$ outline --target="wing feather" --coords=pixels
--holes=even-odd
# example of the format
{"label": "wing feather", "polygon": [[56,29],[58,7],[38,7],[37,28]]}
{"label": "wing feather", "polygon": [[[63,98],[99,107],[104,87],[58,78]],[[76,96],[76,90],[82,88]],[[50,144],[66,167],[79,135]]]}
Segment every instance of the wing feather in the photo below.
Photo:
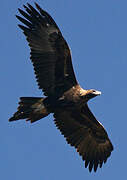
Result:
{"label": "wing feather", "polygon": [[81,111],[77,110],[73,111],[67,110],[59,110],[54,114],[55,120],[54,120],[57,127],[59,129],[66,139],[68,143],[76,148],[79,155],[81,155],[83,160],[85,160],[85,167],[88,167],[90,172],[94,169],[95,173],[98,167],[98,165],[102,168],[102,164],[106,162],[108,157],[109,157],[113,149],[112,143],[111,143],[109,138],[108,137],[107,133],[102,125],[96,120],[94,116],[89,109],[87,105],[84,105],[84,106]]}
{"label": "wing feather", "polygon": [[29,4],[27,2],[27,6],[24,5],[25,11],[19,9],[20,14],[24,17],[17,16],[19,15],[15,16],[25,25],[19,25],[19,26],[23,31],[29,44],[31,50],[30,55],[31,53],[31,58],[34,68],[35,73],[39,87],[39,88],[43,90],[45,95],[47,96],[56,94],[60,96],[61,94],[62,93],[72,87],[72,86],[77,84],[76,78],[73,70],[71,57],[70,50],[59,29],[55,22],[49,14],[43,10],[41,8],[37,3],[35,3],[36,7],[36,9]]}

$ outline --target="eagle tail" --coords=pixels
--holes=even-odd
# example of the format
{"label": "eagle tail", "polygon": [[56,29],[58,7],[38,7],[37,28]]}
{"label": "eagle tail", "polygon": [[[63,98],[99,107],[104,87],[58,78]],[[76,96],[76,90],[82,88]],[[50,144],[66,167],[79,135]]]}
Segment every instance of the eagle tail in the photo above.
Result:
{"label": "eagle tail", "polygon": [[31,123],[32,123],[48,115],[49,113],[43,102],[45,98],[33,97],[21,97],[20,99],[19,106],[16,113],[14,113],[13,117],[10,118],[9,121],[14,121],[22,119],[26,119],[26,121],[31,121]]}

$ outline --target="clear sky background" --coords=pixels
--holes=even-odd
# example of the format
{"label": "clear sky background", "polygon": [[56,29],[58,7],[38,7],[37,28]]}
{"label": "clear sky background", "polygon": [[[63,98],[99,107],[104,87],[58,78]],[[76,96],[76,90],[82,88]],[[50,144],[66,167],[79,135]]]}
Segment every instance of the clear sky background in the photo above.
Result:
{"label": "clear sky background", "polygon": [[29,49],[27,43],[23,34],[17,25],[18,21],[15,16],[18,12],[17,9],[27,2],[33,4],[34,1],[28,0],[1,0],[0,11],[0,93],[0,104],[1,108],[0,121],[0,179],[7,180],[70,180],[84,179],[89,180],[126,179],[127,177],[127,167],[126,163],[127,159],[127,119],[126,115],[127,109],[127,0],[41,0],[37,0],[41,7],[50,13],[57,23],[60,28],[72,51],[73,63],[77,78],[82,87],[88,89],[93,88],[102,91],[102,95],[90,101],[89,105],[92,111],[100,122],[104,125],[114,146],[114,150],[111,156],[105,165],[95,173],[93,171],[90,175],[89,170],[84,168],[84,163],[74,148],[69,146],[66,142],[64,138],[56,128],[54,124],[52,115],[39,121],[32,125],[23,121],[9,123],[8,120],[16,110],[18,101],[20,96],[41,96],[42,94],[38,88],[35,79],[32,65],[29,59]]}

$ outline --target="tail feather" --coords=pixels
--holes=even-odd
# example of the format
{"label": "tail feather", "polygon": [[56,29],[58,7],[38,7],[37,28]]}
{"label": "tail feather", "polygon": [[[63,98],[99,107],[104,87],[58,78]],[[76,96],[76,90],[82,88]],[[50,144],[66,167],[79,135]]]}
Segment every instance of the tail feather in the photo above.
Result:
{"label": "tail feather", "polygon": [[31,123],[36,121],[48,115],[49,113],[44,105],[43,100],[46,98],[32,97],[21,97],[20,100],[18,108],[16,113],[14,113],[13,117],[10,118],[9,121],[14,121],[22,119],[26,119],[26,121],[31,121]]}

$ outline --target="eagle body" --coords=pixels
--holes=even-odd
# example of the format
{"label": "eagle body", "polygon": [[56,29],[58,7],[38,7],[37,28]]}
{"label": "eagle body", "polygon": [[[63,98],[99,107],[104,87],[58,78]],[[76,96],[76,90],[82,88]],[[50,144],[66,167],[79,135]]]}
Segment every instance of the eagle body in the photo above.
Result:
{"label": "eagle body", "polygon": [[99,165],[100,169],[107,160],[113,150],[113,146],[110,140],[106,131],[100,122],[98,121],[90,110],[87,103],[89,100],[101,94],[101,92],[93,89],[87,90],[81,88],[75,76],[73,68],[71,55],[69,47],[56,23],[50,15],[45,11],[35,2],[36,9],[28,3],[26,7],[24,4],[25,11],[18,9],[21,16],[17,15],[18,20],[23,23],[23,25],[19,25],[27,39],[30,50],[30,58],[34,68],[35,74],[39,88],[44,92],[45,97],[21,97],[19,103],[18,109],[16,113],[8,120],[10,121],[14,121],[22,119],[26,119],[26,121],[30,121],[32,123],[41,119],[47,116],[52,112],[54,117],[54,122],[56,126],[64,136],[66,139],[67,143],[74,147],[85,162],[85,167],[88,167],[90,172],[94,169],[95,173]]}
{"label": "eagle body", "polygon": [[71,88],[65,92],[59,97],[55,97],[56,100],[52,100],[52,97],[50,103],[51,105],[52,103],[53,101],[53,103],[56,108],[61,108],[59,107],[63,108],[63,107],[75,109],[73,108],[79,108],[83,103],[84,105],[85,101],[82,97],[80,91],[81,93],[82,88],[81,88],[78,86],[75,87],[75,86]]}
{"label": "eagle body", "polygon": [[[43,102],[45,107],[47,107],[47,111],[51,113],[55,113],[56,110],[59,109],[65,108],[69,110],[74,110],[78,109],[80,110],[88,101],[89,100],[94,97],[98,95],[99,95],[100,92],[95,90],[85,90],[80,87],[80,85],[75,85],[77,86],[74,86],[65,92],[59,97],[60,96],[56,97],[58,96],[53,96],[45,98]],[[98,94],[93,94],[93,92],[94,91]]]}

